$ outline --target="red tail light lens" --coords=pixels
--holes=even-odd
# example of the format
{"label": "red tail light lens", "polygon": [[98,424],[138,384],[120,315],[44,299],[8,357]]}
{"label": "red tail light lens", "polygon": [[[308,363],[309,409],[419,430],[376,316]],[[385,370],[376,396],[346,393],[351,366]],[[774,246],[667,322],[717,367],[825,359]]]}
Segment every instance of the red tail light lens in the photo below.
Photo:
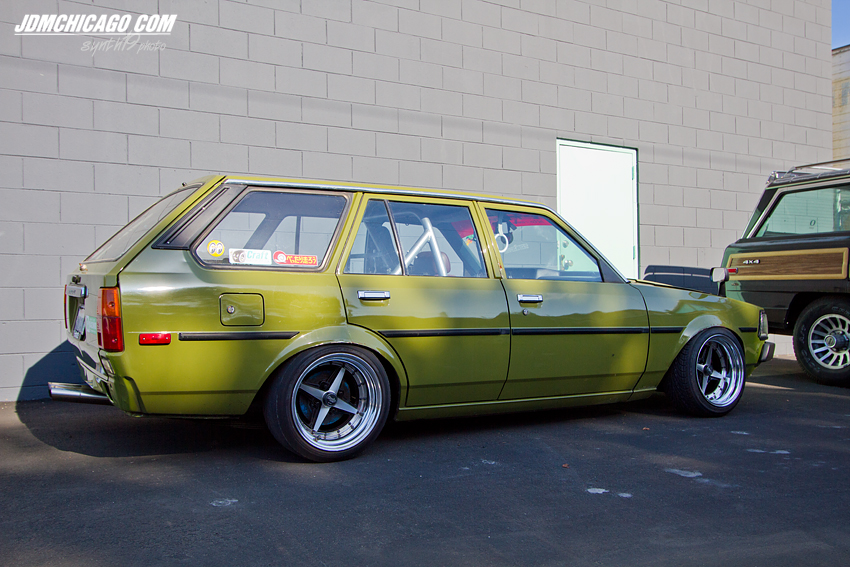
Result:
{"label": "red tail light lens", "polygon": [[97,311],[98,317],[98,343],[101,348],[107,351],[116,352],[123,351],[124,347],[119,288],[115,287],[101,288]]}

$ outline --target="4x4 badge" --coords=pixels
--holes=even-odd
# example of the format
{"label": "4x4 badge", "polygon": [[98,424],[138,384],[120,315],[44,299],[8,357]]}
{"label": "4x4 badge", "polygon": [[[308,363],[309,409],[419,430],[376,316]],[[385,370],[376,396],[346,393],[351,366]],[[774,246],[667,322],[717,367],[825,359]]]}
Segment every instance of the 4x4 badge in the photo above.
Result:
{"label": "4x4 badge", "polygon": [[748,260],[743,260],[742,263],[744,265],[759,264],[761,260],[757,259],[746,259]]}

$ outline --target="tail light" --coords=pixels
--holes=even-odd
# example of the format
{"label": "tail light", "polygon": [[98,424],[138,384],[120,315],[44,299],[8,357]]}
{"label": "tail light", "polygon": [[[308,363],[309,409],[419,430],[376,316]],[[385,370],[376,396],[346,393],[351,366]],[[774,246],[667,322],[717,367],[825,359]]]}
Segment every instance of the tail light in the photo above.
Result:
{"label": "tail light", "polygon": [[97,313],[98,345],[103,349],[107,351],[116,352],[123,351],[124,347],[119,288],[116,287],[100,288],[100,296],[97,307]]}
{"label": "tail light", "polygon": [[67,284],[64,288],[63,299],[63,303],[64,321],[65,325],[64,326],[67,331],[68,327],[68,309],[67,302]]}

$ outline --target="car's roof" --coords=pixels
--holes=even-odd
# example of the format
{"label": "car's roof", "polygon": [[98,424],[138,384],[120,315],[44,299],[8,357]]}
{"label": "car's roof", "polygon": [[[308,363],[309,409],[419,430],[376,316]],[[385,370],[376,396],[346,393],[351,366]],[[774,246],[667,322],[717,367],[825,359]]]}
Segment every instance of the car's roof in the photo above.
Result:
{"label": "car's roof", "polygon": [[550,208],[538,202],[528,200],[509,198],[466,192],[441,189],[424,189],[399,186],[352,182],[335,182],[316,180],[289,178],[281,178],[235,175],[227,175],[221,182],[226,183],[243,184],[255,186],[281,187],[338,191],[362,191],[360,192],[432,197],[441,197],[504,204]]}

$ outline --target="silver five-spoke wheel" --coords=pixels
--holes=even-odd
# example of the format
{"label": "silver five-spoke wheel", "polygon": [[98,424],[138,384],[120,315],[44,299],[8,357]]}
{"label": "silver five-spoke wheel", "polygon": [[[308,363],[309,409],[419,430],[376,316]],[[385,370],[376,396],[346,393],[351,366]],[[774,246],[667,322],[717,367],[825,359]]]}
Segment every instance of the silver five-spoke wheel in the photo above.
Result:
{"label": "silver five-spoke wheel", "polygon": [[292,397],[292,410],[299,433],[305,441],[318,449],[326,451],[343,451],[356,446],[372,431],[380,415],[380,395],[381,389],[376,371],[362,358],[346,353],[332,353],[317,359],[303,371],[296,384],[297,394]]}
{"label": "silver five-spoke wheel", "polygon": [[740,399],[746,381],[746,366],[741,342],[732,332],[724,328],[710,328],[701,332],[691,339],[678,355],[665,382],[666,393],[679,408],[691,414],[706,416],[717,416],[724,415],[733,409]]}
{"label": "silver five-spoke wheel", "polygon": [[384,368],[373,354],[362,349],[345,345],[336,345],[319,348],[299,354],[279,371],[266,397],[265,416],[270,430],[279,442],[288,448],[306,458],[317,461],[331,461],[349,458],[364,449],[380,432],[386,420],[390,403],[390,391],[388,379]]}
{"label": "silver five-spoke wheel", "polygon": [[740,347],[736,339],[730,338],[724,334],[718,333],[707,338],[703,343],[697,356],[696,371],[700,392],[706,401],[716,407],[721,408],[725,407],[736,402],[743,388],[745,380],[745,367]]}

